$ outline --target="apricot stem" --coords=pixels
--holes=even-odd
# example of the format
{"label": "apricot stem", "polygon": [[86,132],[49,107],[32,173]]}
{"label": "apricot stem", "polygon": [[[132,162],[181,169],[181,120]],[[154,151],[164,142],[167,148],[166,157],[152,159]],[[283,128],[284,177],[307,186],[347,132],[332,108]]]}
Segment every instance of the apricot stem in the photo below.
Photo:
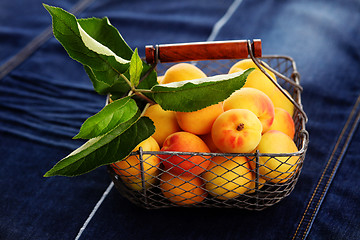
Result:
{"label": "apricot stem", "polygon": [[242,131],[240,130],[244,129],[244,125],[245,124],[241,123],[237,126],[236,130],[238,131]]}

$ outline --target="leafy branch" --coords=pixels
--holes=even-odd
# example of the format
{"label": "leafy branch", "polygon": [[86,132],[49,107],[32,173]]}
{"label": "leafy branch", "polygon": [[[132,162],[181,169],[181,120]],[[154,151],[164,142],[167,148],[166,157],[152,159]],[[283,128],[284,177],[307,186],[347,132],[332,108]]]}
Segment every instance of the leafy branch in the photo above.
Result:
{"label": "leafy branch", "polygon": [[89,139],[86,143],[61,160],[43,176],[47,177],[56,175],[69,176],[75,176],[86,173],[100,166],[110,164],[121,160],[127,157],[139,143],[151,136],[155,130],[154,124],[149,118],[141,116],[141,111],[139,107],[139,98],[150,103],[158,103],[163,109],[182,112],[195,111],[222,101],[228,97],[236,90],[241,88],[244,84],[248,75],[252,70],[230,74],[214,76],[206,78],[167,84],[157,84],[157,75],[150,65],[142,61],[136,48],[133,52],[116,28],[111,25],[108,18],[100,18],[79,19],[62,9],[44,4],[44,6],[51,15],[54,35],[66,50],[70,57],[82,64],[91,81],[96,92],[103,95],[111,95],[114,101],[106,106],[96,114],[88,118],[81,127],[79,132],[74,138]]}

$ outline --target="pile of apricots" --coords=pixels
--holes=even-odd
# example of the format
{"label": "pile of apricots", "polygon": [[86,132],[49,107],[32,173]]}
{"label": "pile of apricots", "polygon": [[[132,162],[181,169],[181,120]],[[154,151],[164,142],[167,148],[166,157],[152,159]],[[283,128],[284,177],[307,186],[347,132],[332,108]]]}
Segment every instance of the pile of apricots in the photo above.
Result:
{"label": "pile of apricots", "polygon": [[[200,203],[209,196],[221,200],[227,200],[235,198],[243,194],[251,194],[255,192],[255,185],[259,189],[268,183],[275,184],[281,184],[289,180],[294,175],[299,156],[269,158],[260,155],[258,165],[259,176],[255,184],[255,158],[225,154],[230,153],[253,153],[258,150],[259,154],[288,153],[299,152],[293,140],[295,132],[295,126],[292,116],[294,112],[294,106],[282,92],[256,66],[250,58],[238,62],[231,67],[229,73],[243,71],[249,68],[256,68],[249,75],[244,87],[234,92],[230,97],[219,103],[194,112],[182,112],[164,111],[159,104],[150,105],[143,113],[154,122],[155,132],[152,136],[139,144],[133,151],[137,151],[141,146],[144,153],[142,167],[138,156],[134,155],[111,165],[114,170],[128,187],[136,191],[146,188],[159,187],[163,196],[173,203],[180,205],[188,205]],[[169,68],[163,76],[158,77],[159,84],[202,78],[206,77],[205,73],[196,66],[186,63],[178,63]],[[184,152],[201,153],[224,153],[212,157],[206,154],[183,155]],[[146,154],[146,151],[156,151],[160,154]],[[272,78],[276,81],[276,76],[266,69]],[[182,152],[182,154],[172,154],[168,152]]]}

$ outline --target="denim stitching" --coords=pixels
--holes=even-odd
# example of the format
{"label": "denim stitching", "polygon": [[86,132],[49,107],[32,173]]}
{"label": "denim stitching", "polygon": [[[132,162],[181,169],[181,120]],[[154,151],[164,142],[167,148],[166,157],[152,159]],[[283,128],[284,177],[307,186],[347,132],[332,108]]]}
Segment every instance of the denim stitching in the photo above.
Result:
{"label": "denim stitching", "polygon": [[80,238],[82,234],[85,230],[91,220],[97,211],[112,189],[115,183],[111,182],[110,183],[99,200],[96,204],[92,211],[89,215],[82,227],[80,229],[75,239],[76,240],[80,239]]}
{"label": "denim stitching", "polygon": [[309,227],[313,224],[311,224],[313,221],[314,215],[318,212],[318,208],[321,203],[323,199],[324,193],[325,195],[331,182],[337,169],[340,164],[342,157],[347,148],[352,136],[352,134],[355,130],[358,122],[360,118],[360,113],[358,113],[356,119],[353,124],[348,137],[337,160],[335,165],[329,178],[324,189],[323,190],[321,196],[318,201],[316,207],[313,212],[309,222],[308,221],[307,227],[304,232],[302,240],[303,238],[304,240],[307,235]]}
{"label": "denim stitching", "polygon": [[[318,209],[322,202],[324,198],[338,167],[339,166],[343,155],[347,148],[352,137],[352,135],[355,130],[360,118],[360,114],[357,110],[358,106],[360,103],[360,96],[359,96],[347,120],[337,141],[333,151],[321,176],[315,189],[314,190],[312,195],[302,217],[294,234],[292,239],[295,239],[301,227],[305,217],[307,214],[309,208],[317,194],[320,185],[322,184],[324,176],[328,168],[331,163],[334,156],[340,144],[347,129],[351,122],[353,122],[352,126],[338,158],[334,166],[330,176],[326,183],[311,216],[308,222],[301,239],[305,239],[308,233],[309,229],[312,224],[314,218],[319,209]],[[354,116],[356,112],[358,113],[355,120],[353,120]]]}

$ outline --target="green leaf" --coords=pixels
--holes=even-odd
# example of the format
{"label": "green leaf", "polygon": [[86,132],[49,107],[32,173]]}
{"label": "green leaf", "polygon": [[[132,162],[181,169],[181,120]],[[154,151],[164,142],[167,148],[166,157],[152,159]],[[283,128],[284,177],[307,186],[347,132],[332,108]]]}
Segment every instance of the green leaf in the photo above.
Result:
{"label": "green leaf", "polygon": [[146,117],[141,117],[140,119],[138,115],[127,122],[122,124],[106,134],[89,140],[83,145],[77,149],[60,161],[43,176],[47,177],[59,175],[64,176],[77,176],[91,171],[100,166],[110,164],[121,160],[128,156],[139,143],[151,136],[154,132],[154,126],[151,120]]}
{"label": "green leaf", "polygon": [[[149,90],[154,86],[158,84],[157,79],[157,74],[155,70],[149,65],[145,63],[143,63],[143,68],[141,76],[141,80],[138,86],[139,89],[149,89]],[[148,76],[145,76],[146,75]]]}
{"label": "green leaf", "polygon": [[183,112],[189,112],[198,110],[217,103],[226,99],[235,91],[241,88],[245,84],[247,76],[255,69],[251,68],[243,72],[238,72],[230,74],[219,75],[200,79],[162,84],[156,85],[151,89],[153,93],[153,99],[158,103],[159,103],[164,110],[178,111]]}
{"label": "green leaf", "polygon": [[73,139],[81,138],[86,139],[90,139],[105,134],[120,124],[125,122],[129,120],[137,113],[138,109],[136,102],[130,97],[124,97],[126,98],[119,99],[111,103],[106,106],[99,112],[85,121],[82,126],[79,133]]}
{"label": "green leaf", "polygon": [[143,65],[143,63],[138,54],[138,50],[136,48],[131,58],[129,70],[130,74],[130,81],[132,85],[132,86],[136,87],[139,83],[140,78],[142,73]]}
{"label": "green leaf", "polygon": [[107,47],[118,56],[128,60],[130,59],[133,53],[132,49],[128,45],[123,38],[119,32],[115,27],[111,25],[110,21],[107,17],[101,18],[103,19],[95,18],[79,19],[77,20],[83,30],[87,33],[94,39],[98,42]]}
{"label": "green leaf", "polygon": [[124,94],[123,92],[117,93],[113,93],[112,89],[114,89],[115,85],[116,84],[111,85],[103,81],[98,80],[90,67],[84,65],[85,72],[86,72],[90,79],[96,92],[100,94],[104,94],[104,95],[109,93],[112,92],[112,94],[117,94],[121,96],[125,95]]}
{"label": "green leaf", "polygon": [[[126,59],[132,52],[116,29],[111,26],[107,18],[99,19],[77,20],[74,15],[67,12],[60,8],[54,7],[44,4],[44,7],[48,10],[52,17],[53,21],[53,29],[54,35],[63,46],[68,53],[70,57],[86,66],[86,71],[93,83],[95,89],[99,94],[116,93],[125,93],[129,91],[130,86],[123,74],[129,69],[129,60]],[[123,54],[123,56],[119,56],[115,53]]]}

